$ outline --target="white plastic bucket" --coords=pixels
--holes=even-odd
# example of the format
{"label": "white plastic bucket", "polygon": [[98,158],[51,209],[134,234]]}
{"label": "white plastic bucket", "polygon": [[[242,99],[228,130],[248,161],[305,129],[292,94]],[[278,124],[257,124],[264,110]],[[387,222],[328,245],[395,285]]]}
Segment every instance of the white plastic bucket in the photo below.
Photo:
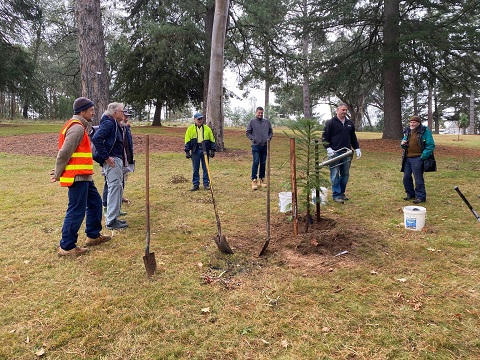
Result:
{"label": "white plastic bucket", "polygon": [[421,231],[425,224],[426,212],[426,208],[419,206],[403,206],[404,218],[404,224],[406,229],[417,231]]}
{"label": "white plastic bucket", "polygon": [[279,195],[279,202],[280,212],[284,213],[291,210],[292,197],[292,193],[290,192],[280,192]]}
{"label": "white plastic bucket", "polygon": [[[284,213],[290,211],[291,211],[292,196],[292,192],[280,192],[279,195],[279,204],[280,212]],[[320,187],[320,201],[321,205],[325,205],[325,204],[327,200],[328,193],[328,189],[324,187]],[[313,189],[311,195],[311,202],[314,206],[316,203],[316,191],[317,190]]]}
{"label": "white plastic bucket", "polygon": [[[328,189],[324,187],[320,187],[320,203],[321,205],[325,205],[327,201],[328,193]],[[316,203],[316,189],[312,189],[311,198],[311,202],[314,206]]]}

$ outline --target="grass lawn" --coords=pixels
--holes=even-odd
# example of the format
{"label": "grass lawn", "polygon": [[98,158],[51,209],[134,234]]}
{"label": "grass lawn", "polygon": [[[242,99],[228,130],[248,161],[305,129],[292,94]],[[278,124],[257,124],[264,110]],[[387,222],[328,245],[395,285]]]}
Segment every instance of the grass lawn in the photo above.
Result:
{"label": "grass lawn", "polygon": [[[320,214],[336,225],[327,241],[342,241],[349,253],[339,256],[329,252],[299,251],[300,240],[323,241],[321,228],[295,238],[288,231],[290,214],[279,213],[278,192],[289,191],[289,140],[278,128],[272,143],[272,241],[265,257],[257,256],[265,240],[266,190],[251,191],[250,182],[251,153],[243,129],[226,131],[226,153],[219,153],[211,162],[216,200],[223,230],[235,255],[220,254],[213,240],[217,230],[209,191],[190,192],[191,164],[182,151],[184,129],[133,127],[136,150],[136,170],[128,179],[124,195],[132,201],[123,207],[130,228],[113,232],[113,241],[91,249],[90,254],[74,259],[58,258],[56,252],[67,202],[67,190],[49,182],[49,171],[53,168],[56,154],[46,155],[0,152],[0,233],[0,266],[3,275],[0,279],[0,359],[434,359],[479,359],[480,355],[480,224],[452,188],[458,185],[475,209],[480,212],[480,136],[436,135],[438,172],[426,174],[427,216],[423,231],[406,230],[403,224],[403,193],[400,147],[382,146],[381,134],[358,133],[363,155],[360,160],[353,160],[347,193],[351,199],[343,205],[329,201]],[[142,259],[145,249],[145,157],[142,138],[147,132],[151,134],[150,177],[151,251],[155,252],[158,273],[148,279]],[[46,134],[55,140],[62,125],[1,126],[0,143],[19,134]],[[95,183],[101,192],[104,182],[96,165]],[[79,234],[79,246],[85,242],[83,227]],[[178,144],[167,149],[166,143]]]}

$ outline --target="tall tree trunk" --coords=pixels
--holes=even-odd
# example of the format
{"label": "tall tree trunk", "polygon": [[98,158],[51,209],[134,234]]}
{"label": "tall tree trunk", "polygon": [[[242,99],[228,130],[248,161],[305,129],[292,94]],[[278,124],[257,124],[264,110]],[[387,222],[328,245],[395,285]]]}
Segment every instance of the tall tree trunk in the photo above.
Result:
{"label": "tall tree trunk", "polygon": [[475,134],[475,110],[474,112],[475,106],[474,107],[475,98],[475,94],[473,90],[472,92],[469,99],[470,100],[469,107],[469,118],[470,122],[468,128],[468,134]]}
{"label": "tall tree trunk", "polygon": [[212,34],[209,82],[206,118],[208,124],[212,129],[216,140],[217,150],[224,151],[224,135],[223,88],[224,47],[229,6],[229,0],[215,0],[215,13]]}
{"label": "tall tree trunk", "polygon": [[429,85],[428,88],[428,92],[427,99],[428,105],[427,124],[427,125],[430,130],[434,129],[432,128],[433,120],[433,89],[431,85]]}
{"label": "tall tree trunk", "polygon": [[101,17],[100,0],[75,0],[75,14],[77,25],[81,76],[82,96],[89,98],[95,103],[96,115],[92,122],[93,125],[98,124],[102,114],[106,109],[109,102],[109,87],[105,57],[105,49],[103,27]]}
{"label": "tall tree trunk", "polygon": [[440,130],[440,126],[438,108],[438,103],[437,94],[436,83],[434,80],[434,92],[433,96],[434,108],[434,113],[435,129],[435,133],[438,134]]}
{"label": "tall tree trunk", "polygon": [[[214,21],[215,9],[215,0],[208,0],[207,5],[205,19],[205,29],[206,39],[205,50],[205,54],[211,54],[211,46],[213,26]],[[206,110],[208,98],[209,79],[210,73],[210,59],[205,66],[203,85],[203,114],[206,114],[207,108]]]}
{"label": "tall tree trunk", "polygon": [[399,36],[399,25],[400,13],[399,4],[400,0],[384,0],[384,24],[383,28],[384,32],[384,52],[383,56],[384,76],[384,126],[383,139],[397,139],[401,138],[402,132],[401,99],[400,62],[400,57],[398,44]]}
{"label": "tall tree trunk", "polygon": [[[303,34],[302,41],[303,69],[303,88],[302,86],[303,94],[303,112],[304,118],[309,119],[313,118],[311,102],[310,86],[309,75],[309,66],[308,62],[309,56],[309,38],[307,30],[305,25]],[[308,0],[303,0],[303,7],[302,11],[304,20],[308,18]]]}
{"label": "tall tree trunk", "polygon": [[265,100],[264,105],[264,109],[265,115],[268,119],[269,108],[270,102],[270,71],[270,53],[268,45],[268,42],[266,41],[264,46],[265,50],[265,85],[264,98]]}
{"label": "tall tree trunk", "polygon": [[161,115],[162,101],[158,100],[157,100],[155,104],[155,110],[153,120],[151,126],[162,126],[161,119]]}

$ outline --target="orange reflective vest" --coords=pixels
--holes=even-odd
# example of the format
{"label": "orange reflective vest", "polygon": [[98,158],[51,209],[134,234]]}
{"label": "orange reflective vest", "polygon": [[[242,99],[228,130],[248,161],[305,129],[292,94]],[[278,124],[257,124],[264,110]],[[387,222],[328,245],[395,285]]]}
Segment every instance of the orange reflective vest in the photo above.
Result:
{"label": "orange reflective vest", "polygon": [[[60,186],[71,186],[73,183],[76,175],[93,175],[93,161],[91,147],[89,137],[84,127],[84,135],[82,140],[67,164],[60,178]],[[83,124],[78,120],[72,119],[66,123],[59,136],[59,150],[61,149],[64,143],[67,130],[74,124],[78,123],[83,126]]]}

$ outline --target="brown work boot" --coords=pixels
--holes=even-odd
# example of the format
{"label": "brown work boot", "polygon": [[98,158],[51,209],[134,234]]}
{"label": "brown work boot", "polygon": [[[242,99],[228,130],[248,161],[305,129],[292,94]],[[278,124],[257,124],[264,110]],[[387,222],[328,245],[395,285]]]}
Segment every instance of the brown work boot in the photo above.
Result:
{"label": "brown work boot", "polygon": [[252,190],[257,190],[258,188],[257,179],[253,179],[255,180],[252,180]]}
{"label": "brown work boot", "polygon": [[261,186],[261,187],[266,188],[268,187],[268,185],[266,181],[264,180],[266,179],[260,179],[259,182]]}
{"label": "brown work boot", "polygon": [[90,238],[88,237],[87,236],[85,245],[88,246],[92,246],[100,244],[111,240],[111,236],[105,235],[100,234],[97,238]]}
{"label": "brown work boot", "polygon": [[70,250],[65,250],[60,247],[59,247],[57,252],[59,257],[66,256],[79,256],[84,254],[88,252],[89,250],[90,249],[84,248],[76,247]]}

